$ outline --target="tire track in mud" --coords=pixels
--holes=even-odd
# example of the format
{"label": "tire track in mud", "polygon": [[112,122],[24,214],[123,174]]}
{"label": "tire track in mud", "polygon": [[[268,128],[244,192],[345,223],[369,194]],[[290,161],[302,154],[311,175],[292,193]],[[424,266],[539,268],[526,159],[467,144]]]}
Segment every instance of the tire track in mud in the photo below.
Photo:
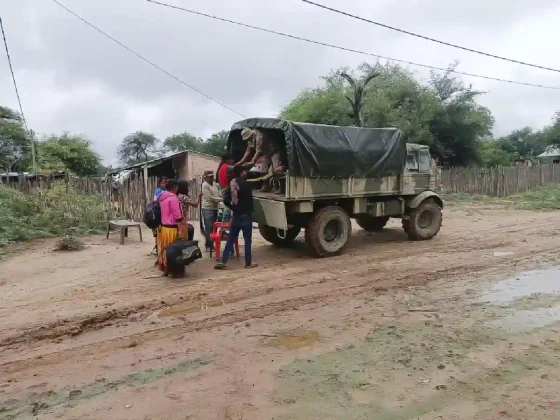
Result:
{"label": "tire track in mud", "polygon": [[[147,302],[128,307],[89,315],[81,318],[60,320],[26,329],[15,335],[0,339],[0,348],[25,343],[29,344],[37,341],[57,339],[67,337],[74,337],[88,331],[101,329],[140,311],[157,311],[169,306],[184,305],[187,301],[177,298],[171,303],[156,301]],[[406,249],[401,246],[396,250],[385,250],[381,253],[372,254],[365,252],[358,254],[349,254],[323,261],[325,271],[336,278],[325,280],[325,276],[318,279],[281,287],[259,287],[248,292],[238,291],[233,298],[228,292],[226,299],[218,295],[215,299],[220,299],[229,304],[266,295],[275,292],[312,286],[321,283],[330,283],[338,281],[336,274],[342,274],[346,277],[371,274],[371,267],[356,274],[344,272],[340,265],[340,260],[347,260],[347,266],[352,267],[367,265],[376,265],[379,269],[379,262],[385,260],[387,254],[392,255],[391,264],[399,265],[400,258],[409,258],[421,255],[426,256],[426,243],[416,242],[418,243],[404,242],[412,245]],[[305,268],[297,267],[282,268],[282,276],[284,280],[295,277],[303,279],[313,278],[317,268]],[[460,251],[465,252],[473,249],[482,250],[505,246],[503,240],[484,245],[474,244],[472,248],[463,245]],[[261,275],[257,274],[250,277],[246,277],[244,281],[257,283]],[[184,290],[184,284],[169,288],[167,290]],[[207,284],[202,284],[204,288],[200,290],[201,293],[208,294]],[[429,253],[437,252],[437,248],[432,248]],[[447,249],[446,254],[454,251]],[[194,299],[193,304],[201,299]],[[196,295],[196,290],[191,291]]]}
{"label": "tire track in mud", "polygon": [[[282,269],[283,286],[286,279],[291,280],[295,277],[305,281],[282,287],[261,287],[248,291],[234,290],[234,298],[227,292],[227,299],[221,299],[229,304],[286,290],[309,287],[321,283],[330,283],[338,281],[337,275],[343,274],[347,277],[354,275],[371,274],[371,269],[362,270],[358,274],[348,273],[341,266],[343,261],[348,268],[367,265],[381,269],[389,255],[391,258],[390,263],[398,266],[402,258],[426,257],[430,253],[447,255],[459,252],[464,253],[475,250],[480,251],[502,247],[517,242],[515,237],[507,241],[486,239],[484,244],[477,242],[487,235],[487,231],[477,231],[477,236],[469,236],[467,244],[464,237],[460,236],[451,241],[447,238],[426,242],[412,242],[396,240],[387,240],[387,236],[395,232],[388,231],[381,234],[381,241],[370,245],[368,249],[360,248],[359,252],[350,252],[342,256],[321,261],[323,271],[335,279],[325,279],[325,276],[313,280],[317,271],[313,265],[288,267],[289,261],[276,263],[276,269]],[[17,334],[0,340],[0,348],[25,343],[31,343],[43,340],[77,336],[87,331],[101,329],[140,311],[157,311],[169,306],[182,305],[188,302],[183,296],[170,303],[166,303],[170,291],[186,291],[183,283],[176,286],[166,288],[166,294],[160,297],[167,299],[162,302],[153,300],[141,302],[133,306],[89,315],[81,318],[59,320],[25,329]],[[187,290],[196,296],[192,303],[198,302],[201,294],[208,295],[208,283],[198,283]],[[259,284],[262,272],[243,279],[246,283]],[[530,234],[529,229],[524,229],[519,224],[507,226],[517,226],[516,232],[522,232],[526,235]],[[366,237],[356,238],[361,241],[368,240],[370,235],[374,241],[377,235],[366,234]],[[526,223],[538,231],[542,227],[531,221]],[[214,279],[218,282],[227,279],[227,274]],[[239,281],[235,280],[227,285],[231,287],[238,285]],[[382,247],[381,252],[375,252],[377,247]],[[503,229],[503,225],[494,229]]]}
{"label": "tire track in mud", "polygon": [[[198,331],[207,330],[230,325],[256,318],[263,318],[280,314],[287,311],[296,310],[307,305],[323,306],[331,304],[334,299],[344,297],[354,297],[364,294],[371,296],[379,295],[390,290],[396,290],[413,286],[422,286],[433,280],[452,280],[457,277],[487,271],[486,275],[501,272],[502,268],[491,267],[493,262],[482,264],[459,264],[453,267],[445,267],[439,270],[431,270],[425,266],[423,272],[404,273],[399,276],[394,272],[389,280],[384,271],[365,282],[325,290],[288,299],[267,302],[197,320],[189,321],[183,324],[169,326],[126,335],[95,343],[78,346],[72,348],[0,364],[0,373],[8,375],[16,373],[21,370],[30,369],[59,362],[60,359],[69,360],[79,360],[92,352],[98,355],[122,349],[122,343],[132,340],[140,342],[151,342]],[[534,254],[507,259],[509,264],[519,264],[534,258]],[[547,257],[549,253],[551,258],[557,256],[557,247],[542,250],[539,255]],[[371,268],[351,273],[354,277],[363,278],[366,273],[371,274]]]}

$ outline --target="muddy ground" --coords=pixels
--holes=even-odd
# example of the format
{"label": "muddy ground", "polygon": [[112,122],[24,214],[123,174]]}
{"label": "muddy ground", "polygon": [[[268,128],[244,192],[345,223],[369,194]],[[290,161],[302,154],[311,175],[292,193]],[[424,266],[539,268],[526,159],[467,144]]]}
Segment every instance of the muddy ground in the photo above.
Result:
{"label": "muddy ground", "polygon": [[560,236],[560,212],[545,213],[490,209],[446,210],[443,229],[433,241],[409,243],[396,220],[381,234],[369,234],[357,229],[344,256],[322,260],[310,259],[299,242],[295,249],[280,250],[257,239],[253,252],[260,268],[244,271],[241,261],[232,261],[229,271],[215,272],[208,256],[188,268],[188,278],[181,280],[158,278],[150,243],[138,243],[133,232],[123,247],[116,238],[91,237],[85,250],[73,253],[51,253],[52,241],[40,242],[21,248],[0,262],[0,419],[186,419],[223,420],[402,419],[560,419],[560,305]]}

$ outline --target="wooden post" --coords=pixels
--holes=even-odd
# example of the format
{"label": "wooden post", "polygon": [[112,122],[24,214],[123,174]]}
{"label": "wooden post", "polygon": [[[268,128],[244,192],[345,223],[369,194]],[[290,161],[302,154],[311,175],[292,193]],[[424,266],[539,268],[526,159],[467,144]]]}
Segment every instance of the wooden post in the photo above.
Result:
{"label": "wooden post", "polygon": [[148,169],[147,164],[144,164],[143,173],[144,181],[145,199],[145,203],[143,204],[147,204],[149,200],[148,187]]}
{"label": "wooden post", "polygon": [[33,130],[30,130],[31,142],[32,162],[33,174],[36,175],[37,175],[36,159],[35,140],[35,134]]}
{"label": "wooden post", "polygon": [[502,185],[502,191],[503,195],[501,196],[505,197],[506,195],[506,188],[505,175],[504,168],[501,169]]}

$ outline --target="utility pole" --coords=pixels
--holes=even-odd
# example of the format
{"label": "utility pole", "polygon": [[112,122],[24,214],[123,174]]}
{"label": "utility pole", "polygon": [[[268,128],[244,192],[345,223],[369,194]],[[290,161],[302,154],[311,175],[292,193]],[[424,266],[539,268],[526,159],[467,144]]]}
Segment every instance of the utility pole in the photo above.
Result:
{"label": "utility pole", "polygon": [[29,130],[31,138],[31,144],[32,160],[33,174],[36,175],[37,175],[36,159],[35,144],[35,134],[33,130]]}

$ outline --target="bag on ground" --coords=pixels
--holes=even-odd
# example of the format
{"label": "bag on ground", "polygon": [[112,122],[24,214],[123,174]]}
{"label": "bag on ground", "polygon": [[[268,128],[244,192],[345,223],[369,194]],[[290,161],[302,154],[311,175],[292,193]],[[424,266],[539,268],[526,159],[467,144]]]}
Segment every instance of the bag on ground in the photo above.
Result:
{"label": "bag on ground", "polygon": [[191,240],[180,239],[167,246],[166,251],[167,268],[168,274],[179,277],[185,275],[185,266],[190,264],[196,260],[203,257],[197,241]]}

